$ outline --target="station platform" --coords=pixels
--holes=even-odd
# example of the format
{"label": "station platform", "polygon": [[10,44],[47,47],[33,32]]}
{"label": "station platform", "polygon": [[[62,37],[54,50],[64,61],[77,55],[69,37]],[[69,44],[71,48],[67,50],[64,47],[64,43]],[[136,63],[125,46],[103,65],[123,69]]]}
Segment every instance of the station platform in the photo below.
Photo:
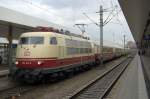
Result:
{"label": "station platform", "polygon": [[[148,97],[148,93],[146,84],[145,75],[145,71],[143,69],[143,64],[141,60],[141,57],[137,54],[127,68],[124,73],[115,85],[110,93],[107,97],[106,99],[149,99]],[[149,69],[150,71],[150,66]],[[149,62],[150,64],[150,61]]]}
{"label": "station platform", "polygon": [[145,79],[147,89],[149,98],[150,98],[150,56],[142,55],[141,58],[141,62],[143,66],[143,68]]}
{"label": "station platform", "polygon": [[8,65],[0,65],[0,77],[5,76],[9,74],[9,70]]}
{"label": "station platform", "polygon": [[8,69],[8,65],[4,64],[0,64],[0,70],[4,70]]}

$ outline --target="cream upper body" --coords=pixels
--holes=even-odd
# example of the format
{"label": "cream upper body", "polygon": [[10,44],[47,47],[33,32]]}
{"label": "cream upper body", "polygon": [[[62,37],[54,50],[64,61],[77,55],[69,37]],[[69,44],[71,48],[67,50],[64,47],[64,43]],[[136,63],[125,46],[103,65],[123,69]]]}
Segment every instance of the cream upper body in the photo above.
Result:
{"label": "cream upper body", "polygon": [[24,33],[20,36],[19,43],[17,49],[17,53],[16,58],[64,58],[75,57],[79,57],[85,55],[90,55],[94,54],[94,47],[93,43],[89,40],[81,38],[70,36],[62,34],[50,32],[27,32],[29,33]]}

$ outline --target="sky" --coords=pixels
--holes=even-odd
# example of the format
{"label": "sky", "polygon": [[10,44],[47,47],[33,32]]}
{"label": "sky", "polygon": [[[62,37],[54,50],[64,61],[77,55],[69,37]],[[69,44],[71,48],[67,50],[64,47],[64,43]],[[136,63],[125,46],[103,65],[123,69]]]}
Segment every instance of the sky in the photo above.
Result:
{"label": "sky", "polygon": [[6,7],[20,12],[31,16],[37,17],[41,19],[46,20],[53,23],[67,27],[73,30],[75,30],[75,32],[79,34],[81,33],[79,29],[75,26],[75,24],[82,23],[87,24],[87,26],[85,26],[86,34],[84,34],[90,36],[91,39],[97,41],[99,40],[99,35],[100,35],[99,31],[99,27],[97,26],[84,15],[83,13],[86,13],[87,16],[91,18],[90,19],[94,20],[94,22],[99,23],[99,14],[97,13],[99,10],[100,5],[102,5],[105,11],[103,14],[104,14],[104,21],[106,20],[108,16],[111,16],[107,19],[111,19],[112,20],[107,23],[109,24],[104,25],[104,41],[113,42],[121,46],[123,46],[123,35],[126,35],[126,41],[134,41],[129,28],[122,12],[117,0],[0,0],[0,6]]}

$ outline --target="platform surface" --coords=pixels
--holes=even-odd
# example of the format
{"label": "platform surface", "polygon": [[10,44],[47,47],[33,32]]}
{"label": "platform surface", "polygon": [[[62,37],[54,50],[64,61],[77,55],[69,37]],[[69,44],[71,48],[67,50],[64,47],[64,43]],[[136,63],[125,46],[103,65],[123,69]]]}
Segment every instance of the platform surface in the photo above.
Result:
{"label": "platform surface", "polygon": [[0,77],[3,76],[10,74],[9,73],[9,69],[7,65],[0,65]]}
{"label": "platform surface", "polygon": [[141,58],[144,68],[149,80],[150,80],[150,57],[146,56],[141,56]]}
{"label": "platform surface", "polygon": [[150,56],[142,55],[141,58],[142,63],[145,77],[146,85],[148,93],[149,99],[150,97]]}
{"label": "platform surface", "polygon": [[3,70],[8,70],[8,65],[0,64],[0,71]]}
{"label": "platform surface", "polygon": [[118,81],[110,93],[107,98],[110,99],[148,99],[146,87],[144,77],[143,71],[140,58],[138,55],[136,55],[128,67],[125,71],[124,73]]}

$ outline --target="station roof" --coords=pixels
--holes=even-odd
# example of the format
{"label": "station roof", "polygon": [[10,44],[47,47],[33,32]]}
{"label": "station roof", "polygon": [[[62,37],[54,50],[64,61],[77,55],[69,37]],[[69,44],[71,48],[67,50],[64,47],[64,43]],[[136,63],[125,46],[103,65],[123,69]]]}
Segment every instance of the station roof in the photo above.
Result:
{"label": "station roof", "polygon": [[9,26],[12,26],[12,30],[13,38],[16,39],[18,38],[21,33],[25,32],[30,31],[35,27],[40,26],[44,26],[48,27],[48,26],[60,28],[65,28],[63,27],[58,25],[45,20],[44,20],[31,16],[15,11],[4,7],[0,7],[0,13],[1,11],[0,18],[0,37],[7,37],[9,30]]}
{"label": "station roof", "polygon": [[141,42],[143,39],[144,35],[148,35],[150,32],[150,7],[149,8],[150,4],[150,0],[118,0],[122,9],[126,19],[131,31],[136,42]]}

